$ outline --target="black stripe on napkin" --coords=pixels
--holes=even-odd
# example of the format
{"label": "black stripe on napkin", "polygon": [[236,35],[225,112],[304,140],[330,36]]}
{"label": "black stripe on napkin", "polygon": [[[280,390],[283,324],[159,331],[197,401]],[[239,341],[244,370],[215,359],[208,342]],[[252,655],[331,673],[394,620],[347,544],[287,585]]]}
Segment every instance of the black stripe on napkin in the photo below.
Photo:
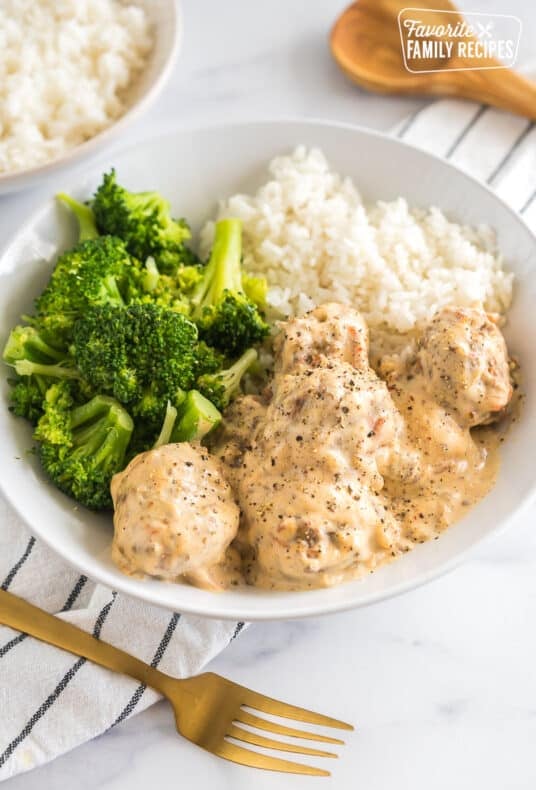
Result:
{"label": "black stripe on napkin", "polygon": [[484,113],[490,108],[486,105],[481,105],[477,109],[475,113],[460,132],[451,145],[444,157],[448,159],[452,157],[458,147],[468,134],[475,126]]}
{"label": "black stripe on napkin", "polygon": [[0,658],[7,654],[11,649],[26,639],[28,635],[24,633],[20,633],[15,637],[0,648]]}
{"label": "black stripe on napkin", "polygon": [[398,132],[397,135],[398,138],[403,138],[409,130],[417,118],[420,114],[428,105],[424,105],[418,109],[411,115],[409,117]]}
{"label": "black stripe on napkin", "polygon": [[70,610],[76,601],[82,590],[87,582],[87,578],[85,575],[81,575],[78,579],[60,612],[65,612]]}
{"label": "black stripe on napkin", "polygon": [[[64,605],[60,611],[65,612],[70,610],[76,601],[80,593],[87,582],[87,576],[81,575],[70,593]],[[29,634],[22,633],[8,642],[0,648],[0,659],[10,651],[14,647],[27,639]]]}
{"label": "black stripe on napkin", "polygon": [[[151,663],[151,667],[156,669],[163,657],[175,630],[180,617],[180,613],[174,613],[160,642]],[[131,715],[142,696],[146,688],[146,684],[140,684],[126,705],[109,729],[114,727],[119,724]]]}
{"label": "black stripe on napkin", "polygon": [[1,586],[2,591],[7,591],[13,580],[30,555],[35,544],[35,538],[31,537],[22,556],[11,569],[5,578]]}
{"label": "black stripe on napkin", "polygon": [[234,641],[238,636],[243,629],[246,623],[242,622],[237,622],[235,630],[232,636],[231,637],[230,642]]}
{"label": "black stripe on napkin", "polygon": [[521,208],[520,211],[521,214],[528,210],[528,209],[532,203],[536,198],[536,189],[535,189],[528,198]]}
{"label": "black stripe on napkin", "polygon": [[[34,727],[59,698],[64,690],[75,676],[80,669],[86,662],[86,658],[79,658],[71,667],[58,684],[54,690],[32,716],[16,738],[11,742],[0,756],[0,769],[10,757],[18,746],[29,736]],[[115,600],[117,593],[113,592],[111,600],[101,609],[94,626],[92,634],[95,638],[99,638],[103,626]]]}
{"label": "black stripe on napkin", "polygon": [[516,152],[534,127],[534,122],[530,121],[520,135],[519,135],[492,172],[486,180],[489,185],[495,180],[497,176],[510,160],[515,152]]}

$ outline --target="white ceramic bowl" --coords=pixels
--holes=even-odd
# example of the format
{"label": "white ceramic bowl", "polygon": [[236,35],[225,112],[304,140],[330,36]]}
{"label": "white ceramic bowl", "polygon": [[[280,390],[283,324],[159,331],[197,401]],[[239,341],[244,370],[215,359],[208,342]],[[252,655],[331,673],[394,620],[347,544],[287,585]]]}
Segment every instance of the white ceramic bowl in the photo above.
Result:
{"label": "white ceramic bowl", "polygon": [[[265,179],[268,160],[300,143],[321,146],[334,168],[353,177],[366,199],[407,197],[411,204],[425,206],[435,204],[459,221],[476,224],[484,222],[494,227],[508,267],[516,273],[515,297],[506,332],[511,351],[520,359],[527,398],[521,420],[512,426],[502,450],[502,466],[496,486],[463,520],[444,533],[440,539],[424,545],[364,579],[323,590],[301,593],[271,593],[248,588],[217,594],[181,584],[135,580],[122,575],[110,561],[111,516],[99,516],[77,507],[46,481],[34,456],[27,454],[31,442],[29,425],[7,412],[7,368],[1,371],[0,416],[0,479],[3,491],[34,533],[49,544],[59,554],[90,577],[116,589],[166,608],[208,616],[251,620],[301,617],[361,606],[400,593],[437,576],[458,562],[471,548],[506,525],[535,491],[534,450],[536,439],[536,240],[521,220],[487,188],[445,162],[392,138],[349,126],[307,121],[278,121],[178,131],[116,155],[113,162],[104,160],[84,182],[72,185],[71,193],[80,198],[88,197],[105,168],[115,165],[121,182],[136,190],[156,188],[169,198],[177,215],[189,217],[195,232],[214,211],[217,198],[253,188]],[[0,260],[0,338],[2,344],[11,326],[32,308],[32,299],[46,283],[55,253],[74,241],[74,229],[51,198],[17,233]]]}
{"label": "white ceramic bowl", "polygon": [[35,184],[52,174],[57,173],[97,154],[133,121],[146,111],[160,93],[168,80],[179,51],[182,37],[182,19],[179,0],[138,0],[138,4],[145,8],[154,29],[155,43],[152,53],[144,70],[135,81],[130,89],[128,110],[107,128],[85,142],[71,149],[61,156],[45,164],[11,173],[0,173],[0,195],[17,191]]}

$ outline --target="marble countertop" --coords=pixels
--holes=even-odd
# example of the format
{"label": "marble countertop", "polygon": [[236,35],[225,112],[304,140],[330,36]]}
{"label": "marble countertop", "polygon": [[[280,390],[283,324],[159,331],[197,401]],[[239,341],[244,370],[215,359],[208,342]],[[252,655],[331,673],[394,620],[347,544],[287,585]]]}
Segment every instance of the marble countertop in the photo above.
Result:
{"label": "marble countertop", "polygon": [[[533,507],[505,534],[475,551],[471,560],[445,577],[396,599],[354,612],[311,620],[253,625],[211,664],[211,669],[244,684],[353,722],[356,726],[333,769],[333,778],[323,780],[256,772],[213,758],[175,735],[170,709],[163,702],[104,736],[38,770],[8,781],[10,790],[90,790],[205,788],[242,788],[299,790],[317,782],[327,789],[406,790],[533,790],[536,785],[536,673],[533,668],[536,651],[536,512]],[[353,87],[338,71],[327,53],[327,31],[346,0],[270,0],[226,0],[186,0],[184,49],[166,91],[148,116],[131,129],[124,144],[184,122],[291,115],[339,119],[386,130],[424,103],[421,99],[378,98]],[[525,24],[520,53],[521,65],[528,60],[536,32],[536,7],[522,0],[480,0],[480,4],[460,3],[465,9],[519,14]],[[46,183],[29,193],[0,199],[0,242],[52,187]]]}

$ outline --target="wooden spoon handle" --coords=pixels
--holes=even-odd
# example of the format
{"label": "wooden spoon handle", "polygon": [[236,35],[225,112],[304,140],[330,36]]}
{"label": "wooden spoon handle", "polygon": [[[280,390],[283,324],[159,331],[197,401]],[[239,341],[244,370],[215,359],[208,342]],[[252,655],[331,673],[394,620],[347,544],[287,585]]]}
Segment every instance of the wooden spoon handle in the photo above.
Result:
{"label": "wooden spoon handle", "polygon": [[469,98],[524,116],[536,121],[536,84],[509,69],[486,70],[465,72],[466,77],[464,95]]}

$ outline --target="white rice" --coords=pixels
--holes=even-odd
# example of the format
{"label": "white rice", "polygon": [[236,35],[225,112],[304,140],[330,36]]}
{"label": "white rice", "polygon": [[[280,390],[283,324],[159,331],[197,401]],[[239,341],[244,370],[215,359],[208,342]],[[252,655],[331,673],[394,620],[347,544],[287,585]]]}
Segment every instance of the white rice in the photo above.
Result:
{"label": "white rice", "polygon": [[[249,272],[266,276],[269,285],[268,302],[274,314],[300,315],[320,303],[331,300],[351,304],[363,312],[370,326],[385,325],[402,333],[430,319],[444,305],[469,306],[483,305],[490,312],[504,313],[512,301],[513,275],[504,271],[493,232],[487,225],[474,228],[450,222],[438,208],[411,209],[404,198],[365,206],[354,184],[331,170],[322,151],[299,146],[291,155],[277,157],[269,165],[270,179],[252,196],[237,194],[220,203],[217,218],[233,216],[244,220],[244,266]],[[201,232],[201,253],[208,253],[212,242],[214,223],[209,221]]]}
{"label": "white rice", "polygon": [[153,37],[146,11],[138,3],[118,0],[0,0],[0,172],[11,172],[39,165],[55,158],[106,128],[126,110],[126,91],[145,64],[153,43]]}

